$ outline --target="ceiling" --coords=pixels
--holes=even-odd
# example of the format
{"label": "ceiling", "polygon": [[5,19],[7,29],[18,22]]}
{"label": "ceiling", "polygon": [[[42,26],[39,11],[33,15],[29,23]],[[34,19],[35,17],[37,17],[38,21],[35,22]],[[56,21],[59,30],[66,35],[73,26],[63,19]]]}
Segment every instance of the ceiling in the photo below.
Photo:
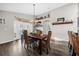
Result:
{"label": "ceiling", "polygon": [[[26,14],[30,15],[34,15],[33,3],[0,3],[0,10],[10,11],[13,12],[17,12]],[[35,7],[35,15],[39,15],[43,13],[47,12],[54,9],[68,4],[69,3],[39,3],[37,4],[36,2]]]}

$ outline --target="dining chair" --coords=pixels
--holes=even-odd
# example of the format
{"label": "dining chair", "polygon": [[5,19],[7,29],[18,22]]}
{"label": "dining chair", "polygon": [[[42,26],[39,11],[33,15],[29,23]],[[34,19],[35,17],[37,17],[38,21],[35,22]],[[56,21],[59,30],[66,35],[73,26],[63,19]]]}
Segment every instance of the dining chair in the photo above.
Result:
{"label": "dining chair", "polygon": [[69,50],[69,52],[72,56],[72,52],[73,48],[72,45],[73,47],[72,36],[72,31],[68,31],[69,40],[68,44]]}
{"label": "dining chair", "polygon": [[76,54],[77,55],[79,56],[79,37],[74,33],[72,34],[73,42],[73,47]]}
{"label": "dining chair", "polygon": [[[38,30],[37,29],[36,36],[40,37],[42,33],[42,31]],[[40,46],[39,45],[39,40],[35,40],[34,42],[36,47]]]}
{"label": "dining chair", "polygon": [[37,31],[37,36],[40,36],[42,33],[42,31],[38,30]]}
{"label": "dining chair", "polygon": [[27,50],[30,46],[31,48],[31,46],[33,42],[29,39],[27,30],[25,30],[23,31],[24,43],[24,47],[25,49],[27,44]]}
{"label": "dining chair", "polygon": [[46,49],[47,51],[47,55],[49,53],[50,45],[50,41],[52,33],[53,32],[49,31],[48,32],[47,38],[43,40],[42,44],[42,48]]}

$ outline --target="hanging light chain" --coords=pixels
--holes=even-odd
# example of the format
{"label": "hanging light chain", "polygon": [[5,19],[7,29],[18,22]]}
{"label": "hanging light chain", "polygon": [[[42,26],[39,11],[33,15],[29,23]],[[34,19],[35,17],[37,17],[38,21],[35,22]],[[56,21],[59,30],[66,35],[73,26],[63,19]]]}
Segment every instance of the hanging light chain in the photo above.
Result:
{"label": "hanging light chain", "polygon": [[34,10],[34,19],[35,17],[35,4],[33,4]]}

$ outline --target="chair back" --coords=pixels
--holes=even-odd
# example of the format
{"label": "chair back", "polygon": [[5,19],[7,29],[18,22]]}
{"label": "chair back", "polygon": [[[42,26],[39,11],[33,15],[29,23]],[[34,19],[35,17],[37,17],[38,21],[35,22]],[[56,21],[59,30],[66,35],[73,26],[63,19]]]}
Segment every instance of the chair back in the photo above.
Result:
{"label": "chair back", "polygon": [[74,33],[72,33],[72,36],[73,40],[72,38],[73,42],[73,47],[76,54],[79,55],[79,40],[78,36]]}
{"label": "chair back", "polygon": [[23,33],[25,43],[29,42],[28,41],[28,34],[27,30],[24,30]]}
{"label": "chair back", "polygon": [[50,49],[50,41],[52,33],[51,31],[48,31],[47,43],[47,44]]}
{"label": "chair back", "polygon": [[73,47],[72,36],[72,31],[68,31],[69,41],[69,42]]}
{"label": "chair back", "polygon": [[38,30],[37,31],[37,36],[40,36],[42,33],[42,31]]}
{"label": "chair back", "polygon": [[51,31],[48,31],[48,36],[47,40],[50,41],[52,33]]}

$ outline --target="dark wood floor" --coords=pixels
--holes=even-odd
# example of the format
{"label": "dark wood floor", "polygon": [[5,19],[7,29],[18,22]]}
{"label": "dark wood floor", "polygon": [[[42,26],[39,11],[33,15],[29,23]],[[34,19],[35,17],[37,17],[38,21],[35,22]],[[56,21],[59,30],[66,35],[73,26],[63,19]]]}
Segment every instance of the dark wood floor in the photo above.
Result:
{"label": "dark wood floor", "polygon": [[[9,42],[4,44],[0,44],[0,56],[39,56],[39,55],[38,51],[30,51],[32,50],[28,51],[26,50],[21,43],[21,41],[19,40],[15,40],[17,41]],[[47,54],[43,52],[42,55],[45,56],[68,56],[69,55],[68,50],[67,42],[63,42],[51,41],[51,49],[49,53],[50,54]]]}

